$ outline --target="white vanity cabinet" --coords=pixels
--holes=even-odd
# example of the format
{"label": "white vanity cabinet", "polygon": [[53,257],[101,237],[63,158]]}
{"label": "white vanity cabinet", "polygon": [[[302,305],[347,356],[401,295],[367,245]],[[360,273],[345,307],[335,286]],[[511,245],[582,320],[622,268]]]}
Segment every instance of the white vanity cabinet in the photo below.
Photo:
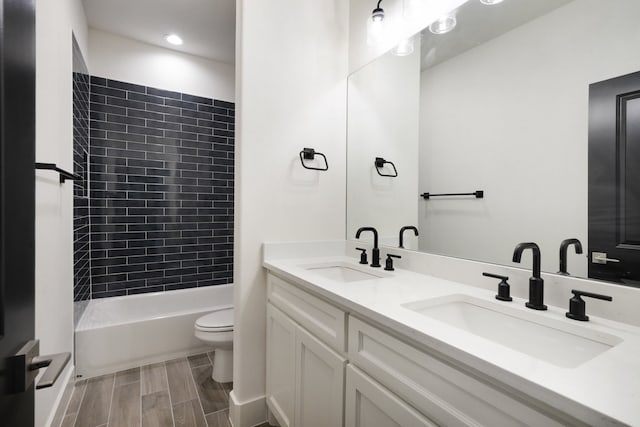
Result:
{"label": "white vanity cabinet", "polygon": [[345,427],[435,427],[436,425],[388,390],[364,373],[350,364],[347,368],[345,415]]}
{"label": "white vanity cabinet", "polygon": [[558,410],[456,363],[396,333],[392,333],[358,317],[358,313],[351,314],[276,276],[269,274],[267,312],[267,403],[271,412],[282,427],[377,427],[400,426],[415,427],[443,425],[448,426],[577,426],[586,424]]}
{"label": "white vanity cabinet", "polygon": [[[272,414],[282,427],[313,427],[342,426],[344,409],[344,380],[346,360],[343,355],[345,347],[345,313],[317,298],[298,289],[274,276],[270,275],[268,281],[267,326],[267,370],[266,385],[267,403]],[[320,339],[317,335],[322,335],[329,343]]]}

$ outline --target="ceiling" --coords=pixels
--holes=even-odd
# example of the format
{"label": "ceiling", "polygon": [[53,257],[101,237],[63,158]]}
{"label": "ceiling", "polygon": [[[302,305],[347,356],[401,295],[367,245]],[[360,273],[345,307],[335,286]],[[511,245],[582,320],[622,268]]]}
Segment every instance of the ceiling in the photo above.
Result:
{"label": "ceiling", "polygon": [[421,34],[421,70],[434,66],[464,52],[567,4],[573,0],[508,0],[493,6],[482,5],[479,0],[472,0],[465,3],[456,11],[457,25],[452,32],[440,35],[433,35],[427,27]]}
{"label": "ceiling", "polygon": [[[235,64],[235,0],[83,0],[85,12],[87,16],[89,27],[130,38],[150,44],[179,51],[230,64]],[[164,35],[172,33],[179,35],[185,42],[180,46],[172,46],[164,40]]]}

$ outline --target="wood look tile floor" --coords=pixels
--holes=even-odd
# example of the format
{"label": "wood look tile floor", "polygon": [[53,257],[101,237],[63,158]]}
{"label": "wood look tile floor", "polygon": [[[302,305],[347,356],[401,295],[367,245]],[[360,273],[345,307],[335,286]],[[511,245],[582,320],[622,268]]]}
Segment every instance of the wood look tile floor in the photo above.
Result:
{"label": "wood look tile floor", "polygon": [[[232,388],[232,383],[219,384],[211,378],[213,354],[207,353],[145,366],[77,382],[60,427],[231,427],[228,419],[229,393]],[[269,427],[267,423],[259,427]]]}

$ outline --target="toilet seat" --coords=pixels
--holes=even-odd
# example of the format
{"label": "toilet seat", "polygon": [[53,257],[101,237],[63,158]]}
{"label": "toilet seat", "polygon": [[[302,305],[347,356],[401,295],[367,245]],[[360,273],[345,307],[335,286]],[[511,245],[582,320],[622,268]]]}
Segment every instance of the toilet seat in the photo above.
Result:
{"label": "toilet seat", "polygon": [[233,331],[233,322],[234,312],[233,307],[215,311],[197,319],[195,323],[195,328],[200,331],[209,332],[222,332]]}

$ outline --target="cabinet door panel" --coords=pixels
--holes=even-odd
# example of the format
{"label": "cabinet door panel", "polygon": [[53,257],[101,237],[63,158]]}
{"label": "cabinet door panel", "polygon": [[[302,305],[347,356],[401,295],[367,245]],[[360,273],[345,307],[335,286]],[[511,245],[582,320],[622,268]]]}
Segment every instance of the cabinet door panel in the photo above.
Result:
{"label": "cabinet door panel", "polygon": [[396,396],[361,371],[349,364],[346,370],[345,420],[345,427],[435,427],[436,425]]}
{"label": "cabinet door panel", "polygon": [[295,425],[302,427],[339,427],[343,425],[343,402],[344,368],[347,361],[323,343],[299,326],[296,333],[296,391],[295,414]]}
{"label": "cabinet door panel", "polygon": [[309,331],[330,347],[342,354],[345,350],[346,330],[345,326],[346,320],[345,312],[330,304],[292,285],[269,273],[268,278],[268,301]]}
{"label": "cabinet door panel", "polygon": [[296,339],[296,324],[271,304],[267,304],[267,345],[266,360],[267,364],[266,375],[266,385],[267,403],[273,415],[277,420],[281,427],[291,427],[293,423],[295,391],[295,361]]}

